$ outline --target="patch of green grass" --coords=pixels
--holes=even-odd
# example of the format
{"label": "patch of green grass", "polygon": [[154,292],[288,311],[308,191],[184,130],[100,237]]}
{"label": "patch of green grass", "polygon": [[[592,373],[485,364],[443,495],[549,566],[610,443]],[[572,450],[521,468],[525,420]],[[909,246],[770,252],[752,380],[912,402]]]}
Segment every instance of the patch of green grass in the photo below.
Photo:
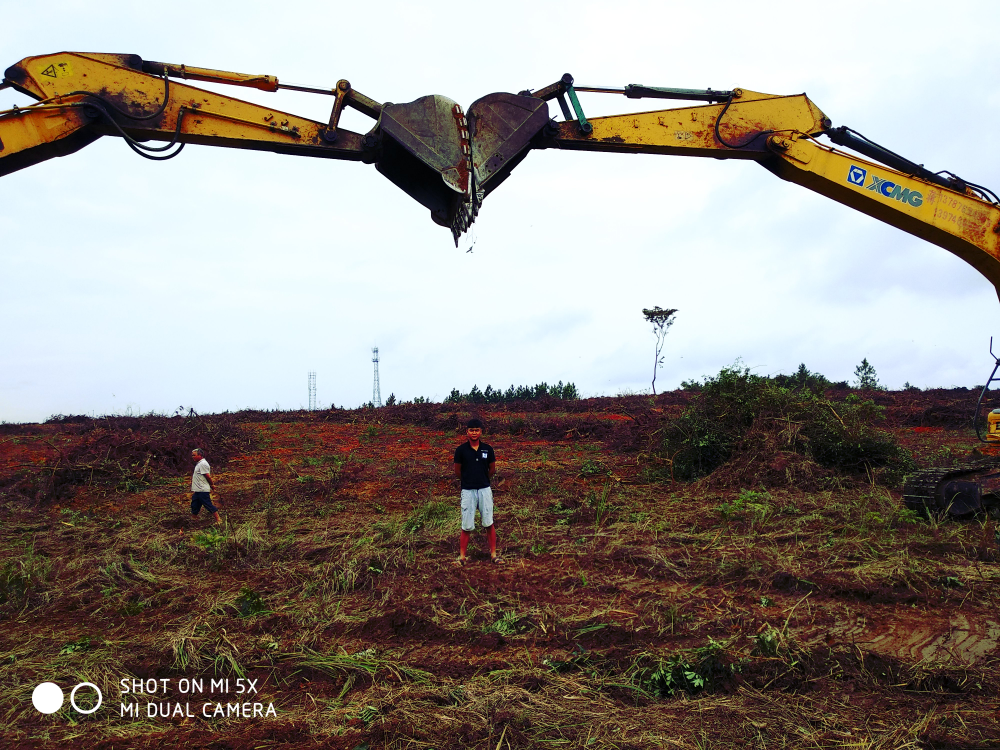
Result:
{"label": "patch of green grass", "polygon": [[371,424],[366,427],[359,436],[359,442],[371,442],[376,440],[382,435],[382,427],[376,424]]}
{"label": "patch of green grass", "polygon": [[754,524],[765,525],[774,513],[770,494],[766,492],[742,489],[737,497],[731,501],[725,502],[716,507],[724,522],[727,522],[742,518],[750,518]]}
{"label": "patch of green grass", "polygon": [[524,618],[514,610],[510,610],[506,612],[502,611],[498,612],[499,617],[494,621],[483,628],[483,633],[497,633],[503,636],[511,636],[530,629],[530,626],[524,623]]}
{"label": "patch of green grass", "polygon": [[579,476],[586,477],[591,477],[601,475],[609,475],[611,472],[599,460],[587,459],[583,464],[579,472]]}
{"label": "patch of green grass", "polygon": [[609,498],[612,490],[612,482],[610,478],[604,482],[602,489],[598,492],[591,492],[588,497],[589,503],[594,510],[595,518],[594,525],[597,530],[603,524],[612,508],[609,502]]}
{"label": "patch of green grass", "polygon": [[925,518],[919,511],[903,507],[897,509],[895,512],[895,518],[900,524],[909,525],[917,525],[925,523]]}
{"label": "patch of green grass", "polygon": [[135,599],[137,600],[125,602],[120,611],[123,616],[135,616],[141,614],[149,605],[149,603],[141,599]]}
{"label": "patch of green grass", "polygon": [[59,651],[59,655],[69,655],[88,651],[91,647],[91,640],[89,636],[85,636],[79,640],[65,644]]}
{"label": "patch of green grass", "polygon": [[60,513],[64,518],[64,523],[67,523],[72,526],[75,526],[86,521],[91,520],[89,516],[76,510],[68,508],[62,508]]}
{"label": "patch of green grass", "polygon": [[246,618],[265,614],[270,611],[260,594],[245,586],[240,590],[238,598],[233,602],[240,616]]}
{"label": "patch of green grass", "polygon": [[448,521],[453,521],[457,514],[452,504],[438,500],[430,500],[414,510],[406,517],[402,524],[402,530],[408,534],[414,534],[423,529],[436,529],[445,526]]}
{"label": "patch of green grass", "polygon": [[216,555],[223,550],[226,540],[225,535],[218,530],[214,525],[206,530],[195,534],[193,540],[194,544],[202,548],[210,555]]}
{"label": "patch of green grass", "polygon": [[541,663],[551,670],[558,673],[564,673],[574,671],[593,671],[593,662],[590,654],[586,653],[578,653],[567,659],[562,660],[551,658],[544,659]]}
{"label": "patch of green grass", "polygon": [[0,570],[0,606],[7,603],[18,604],[27,599],[47,581],[52,571],[52,563],[50,559],[35,552],[34,543],[24,546],[22,553],[13,559],[6,562]]}
{"label": "patch of green grass", "polygon": [[785,626],[780,630],[770,626],[754,636],[753,641],[754,645],[753,654],[771,659],[779,659],[789,670],[799,666],[801,657],[803,653],[801,649],[793,640],[788,632],[788,623],[786,619]]}
{"label": "patch of green grass", "polygon": [[349,559],[345,563],[337,564],[327,562],[314,569],[314,577],[306,583],[303,589],[303,595],[308,596],[319,595],[322,601],[326,602],[330,597],[345,594],[355,590],[359,582],[361,564],[355,559]]}

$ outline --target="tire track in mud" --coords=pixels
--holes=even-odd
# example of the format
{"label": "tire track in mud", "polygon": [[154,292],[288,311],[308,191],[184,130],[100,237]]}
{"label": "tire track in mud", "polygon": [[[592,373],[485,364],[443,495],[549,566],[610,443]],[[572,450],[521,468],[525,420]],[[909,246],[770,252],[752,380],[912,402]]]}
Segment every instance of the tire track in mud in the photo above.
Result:
{"label": "tire track in mud", "polygon": [[822,633],[803,639],[810,646],[822,641],[851,643],[867,651],[893,656],[909,662],[951,662],[956,664],[977,665],[998,654],[1000,639],[1000,622],[985,616],[960,613],[945,616],[928,613],[898,612],[886,617],[872,618],[860,614],[849,620],[842,620],[824,628]]}

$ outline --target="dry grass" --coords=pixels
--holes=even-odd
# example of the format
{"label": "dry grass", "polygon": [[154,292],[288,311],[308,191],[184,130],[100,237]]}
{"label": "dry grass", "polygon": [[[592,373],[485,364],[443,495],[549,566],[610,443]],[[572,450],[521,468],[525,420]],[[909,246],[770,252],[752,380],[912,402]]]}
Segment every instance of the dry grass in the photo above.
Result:
{"label": "dry grass", "polygon": [[[982,529],[975,524],[923,522],[902,510],[893,488],[850,481],[819,492],[644,483],[634,452],[615,453],[587,440],[494,438],[502,463],[496,510],[507,566],[490,567],[482,535],[473,536],[471,567],[456,569],[458,516],[448,472],[454,436],[449,428],[381,423],[338,424],[279,423],[260,424],[264,451],[235,460],[223,475],[227,526],[216,532],[188,523],[181,479],[117,497],[115,510],[92,512],[84,494],[67,507],[42,511],[12,493],[0,499],[0,551],[7,575],[0,612],[0,734],[23,746],[208,746],[223,736],[230,747],[295,746],[418,748],[814,748],[985,747],[1000,735],[996,645],[979,653],[970,636],[987,642],[996,610],[1000,566],[980,554]],[[259,679],[258,700],[276,705],[277,719],[129,720],[116,714],[120,678]],[[105,690],[115,711],[82,718],[67,707],[47,718],[31,709],[30,690],[44,679],[67,685],[89,680]],[[662,696],[665,670],[684,667],[708,680]],[[404,445],[411,459],[388,468],[382,456],[387,441]],[[961,616],[971,639],[935,641],[936,628],[953,629]],[[927,628],[927,643],[909,645],[903,635]],[[139,693],[139,701],[181,700]]]}

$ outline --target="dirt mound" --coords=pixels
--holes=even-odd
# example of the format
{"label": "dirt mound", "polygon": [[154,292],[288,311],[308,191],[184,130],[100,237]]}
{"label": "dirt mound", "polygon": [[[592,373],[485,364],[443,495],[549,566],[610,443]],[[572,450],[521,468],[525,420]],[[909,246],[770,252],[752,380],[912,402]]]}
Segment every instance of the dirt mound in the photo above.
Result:
{"label": "dirt mound", "polygon": [[143,417],[115,416],[98,418],[80,417],[53,417],[49,423],[60,426],[60,433],[71,437],[62,445],[53,444],[54,450],[40,464],[3,479],[1,485],[34,499],[47,502],[70,497],[77,487],[88,485],[111,491],[135,491],[164,476],[175,476],[191,466],[190,450],[199,446],[215,468],[224,468],[231,457],[252,450],[256,444],[256,432],[242,425],[231,413],[211,416],[171,417],[151,415]]}

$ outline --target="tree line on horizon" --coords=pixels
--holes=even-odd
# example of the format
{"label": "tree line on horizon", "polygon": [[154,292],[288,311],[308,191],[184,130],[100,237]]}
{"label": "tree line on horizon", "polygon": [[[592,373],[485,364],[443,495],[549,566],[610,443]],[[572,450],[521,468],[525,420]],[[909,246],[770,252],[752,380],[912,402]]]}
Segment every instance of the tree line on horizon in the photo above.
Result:
{"label": "tree line on horizon", "polygon": [[536,400],[548,398],[563,400],[575,400],[581,397],[577,388],[571,381],[565,384],[560,380],[557,384],[549,385],[544,381],[533,386],[511,386],[505,390],[494,389],[489,384],[481,392],[476,384],[466,393],[462,393],[458,388],[453,389],[443,403],[478,403],[495,404],[526,400]]}
{"label": "tree line on horizon", "polygon": [[[443,404],[497,404],[544,399],[577,400],[582,396],[573,382],[560,382],[551,386],[544,381],[533,386],[511,386],[505,390],[495,389],[489,384],[481,391],[476,384],[466,393],[455,387],[444,400]],[[803,389],[818,393],[828,390],[887,390],[886,386],[880,383],[874,366],[865,358],[855,369],[854,379],[850,384],[847,380],[833,381],[818,372],[809,370],[803,362],[792,375],[780,374],[770,376],[758,376],[780,387],[794,390]],[[698,391],[713,379],[707,376],[702,379],[695,379],[680,382],[680,390]],[[432,403],[432,399],[417,397],[410,401],[398,401],[392,393],[385,402],[386,406],[410,404]],[[903,390],[921,390],[908,382],[903,385]],[[739,370],[742,366],[739,361],[730,368],[723,368],[723,372],[733,369]],[[369,402],[361,408],[372,408],[373,404]]]}

